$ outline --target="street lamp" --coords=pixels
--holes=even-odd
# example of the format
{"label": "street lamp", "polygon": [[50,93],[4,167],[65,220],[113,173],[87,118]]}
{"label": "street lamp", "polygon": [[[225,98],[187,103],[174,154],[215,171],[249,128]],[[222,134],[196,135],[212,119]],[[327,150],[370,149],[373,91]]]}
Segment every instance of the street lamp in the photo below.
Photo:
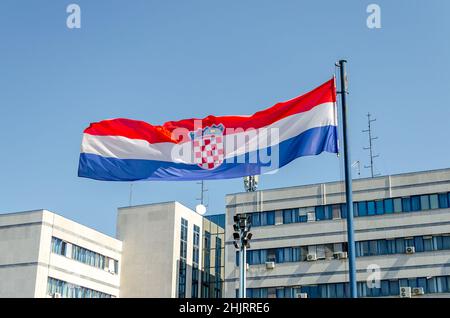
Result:
{"label": "street lamp", "polygon": [[242,214],[238,214],[234,216],[234,223],[233,228],[235,231],[233,234],[234,243],[235,248],[240,250],[239,253],[240,284],[239,287],[239,298],[246,298],[246,249],[251,247],[249,242],[252,236],[252,233],[250,233],[251,225],[251,220],[250,215]]}

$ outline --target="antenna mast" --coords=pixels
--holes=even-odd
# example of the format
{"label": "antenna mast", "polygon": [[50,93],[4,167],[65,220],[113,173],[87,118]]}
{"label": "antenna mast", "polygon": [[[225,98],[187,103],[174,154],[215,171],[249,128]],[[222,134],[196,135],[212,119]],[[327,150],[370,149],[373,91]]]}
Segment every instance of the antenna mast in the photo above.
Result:
{"label": "antenna mast", "polygon": [[370,168],[372,178],[381,174],[376,174],[374,172],[374,159],[380,156],[378,154],[374,156],[373,151],[373,140],[375,140],[379,138],[377,137],[372,137],[372,128],[371,123],[376,121],[376,119],[371,119],[371,114],[369,113],[367,114],[368,122],[368,129],[361,131],[363,132],[367,132],[368,134],[369,143],[369,147],[366,147],[362,148],[365,150],[369,150],[370,165],[364,166],[364,168]]}
{"label": "antenna mast", "polygon": [[197,200],[199,200],[201,205],[207,206],[204,203],[205,196],[204,194],[209,190],[205,187],[205,183],[204,180],[202,180],[196,184],[201,184],[200,198],[197,198]]}
{"label": "antenna mast", "polygon": [[130,187],[129,198],[129,206],[132,206],[133,188],[133,183],[130,183]]}

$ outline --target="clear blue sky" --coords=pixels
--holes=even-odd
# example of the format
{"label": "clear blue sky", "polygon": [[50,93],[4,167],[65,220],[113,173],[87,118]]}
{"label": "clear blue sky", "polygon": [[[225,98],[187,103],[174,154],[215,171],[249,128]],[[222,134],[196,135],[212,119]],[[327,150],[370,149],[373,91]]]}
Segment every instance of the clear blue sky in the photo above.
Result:
{"label": "clear blue sky", "polygon": [[[369,111],[378,119],[373,128],[378,137],[374,149],[381,155],[376,164],[379,173],[388,174],[450,167],[450,36],[450,1],[379,1],[271,1],[267,0],[227,1],[101,1],[83,0],[35,1],[3,0],[0,4],[0,54],[1,176],[0,213],[45,208],[111,235],[115,233],[116,207],[128,205],[129,183],[110,183],[78,178],[77,169],[82,131],[92,122],[115,117],[125,117],[162,125],[165,121],[209,115],[249,114],[305,92],[329,79],[334,70],[334,62],[343,56],[349,60],[349,97],[352,159],[367,164],[366,136],[360,132],[366,125],[365,114]],[[261,189],[337,180],[343,177],[336,155],[323,154],[316,157],[300,158],[275,174],[261,177]],[[195,206],[200,191],[196,182],[139,182],[134,185],[134,204],[176,200],[190,207]],[[207,181],[210,213],[224,213],[224,194],[243,191],[242,180]],[[372,30],[366,27],[366,6],[373,2],[381,6],[382,29]],[[71,30],[66,27],[66,5],[78,3],[82,11],[81,29]]]}

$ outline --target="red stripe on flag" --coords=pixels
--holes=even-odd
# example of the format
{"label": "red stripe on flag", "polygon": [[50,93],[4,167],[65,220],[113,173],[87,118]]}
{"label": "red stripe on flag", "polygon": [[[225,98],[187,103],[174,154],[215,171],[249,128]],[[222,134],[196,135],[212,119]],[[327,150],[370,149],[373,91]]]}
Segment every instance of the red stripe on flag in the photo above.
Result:
{"label": "red stripe on flag", "polygon": [[251,128],[255,129],[267,126],[282,119],[292,115],[308,111],[317,106],[324,103],[336,101],[336,94],[334,78],[311,91],[288,101],[278,103],[267,109],[257,112],[250,116],[221,116],[217,117],[212,115],[206,117],[202,119],[186,119],[178,121],[170,121],[165,123],[161,126],[154,126],[143,121],[120,118],[102,121],[97,123],[93,123],[83,132],[91,135],[112,136],[121,136],[133,139],[140,139],[145,140],[151,143],[168,142],[177,143],[182,140],[172,140],[172,132],[178,128],[184,128],[188,131],[194,131],[194,120],[201,121],[202,127],[222,124],[227,128],[240,128],[245,130]]}

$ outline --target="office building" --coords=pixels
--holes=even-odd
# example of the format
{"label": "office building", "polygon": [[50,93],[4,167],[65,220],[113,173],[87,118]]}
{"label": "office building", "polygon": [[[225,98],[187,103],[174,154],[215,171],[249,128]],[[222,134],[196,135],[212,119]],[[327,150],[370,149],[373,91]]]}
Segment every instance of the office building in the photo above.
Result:
{"label": "office building", "polygon": [[[233,215],[240,213],[250,214],[253,235],[247,255],[247,298],[268,297],[349,297],[345,195],[343,182],[326,183],[234,194],[226,196],[225,297],[236,297],[239,275],[237,254],[233,242]],[[353,184],[354,216],[358,295],[362,297],[399,297],[402,289],[402,296],[423,297],[450,297],[450,192],[450,169],[436,170],[354,180]]]}
{"label": "office building", "polygon": [[0,297],[35,297],[42,298],[46,297],[97,298],[105,298],[118,297],[120,289],[120,275],[122,243],[115,239],[46,210],[31,211],[7,214],[0,214]]}
{"label": "office building", "polygon": [[[177,202],[168,202],[119,208],[117,220],[117,238],[123,242],[123,265],[121,273],[121,297],[162,297],[181,298],[222,297],[224,266],[224,229],[215,223]],[[214,220],[218,217],[210,216]]]}

